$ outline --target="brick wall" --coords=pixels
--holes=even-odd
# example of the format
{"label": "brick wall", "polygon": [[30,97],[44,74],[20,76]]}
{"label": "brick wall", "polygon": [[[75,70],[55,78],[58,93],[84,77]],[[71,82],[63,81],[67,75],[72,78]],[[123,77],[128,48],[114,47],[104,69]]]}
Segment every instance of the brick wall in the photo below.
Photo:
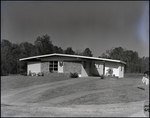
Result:
{"label": "brick wall", "polygon": [[41,72],[45,72],[43,73],[49,72],[49,62],[41,62]]}
{"label": "brick wall", "polygon": [[71,73],[78,72],[76,73],[81,74],[81,62],[64,62],[64,64],[63,68],[64,66],[63,71],[64,73],[68,73],[73,72]]}

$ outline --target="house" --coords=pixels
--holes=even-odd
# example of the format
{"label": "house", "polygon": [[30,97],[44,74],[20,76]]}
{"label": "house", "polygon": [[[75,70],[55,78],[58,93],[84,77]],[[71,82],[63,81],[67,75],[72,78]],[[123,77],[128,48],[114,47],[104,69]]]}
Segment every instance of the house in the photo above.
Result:
{"label": "house", "polygon": [[39,73],[37,72],[52,73],[52,72],[59,73],[70,73],[70,72],[74,73],[74,72],[78,73],[79,77],[96,76],[109,75],[108,70],[110,67],[113,71],[112,75],[116,76],[120,78],[124,77],[124,68],[126,63],[122,61],[118,60],[109,59],[93,57],[83,56],[76,55],[60,54],[55,53],[53,54],[48,54],[44,55],[36,56],[26,58],[18,59],[21,61],[26,61],[27,63],[27,73],[32,72]]}

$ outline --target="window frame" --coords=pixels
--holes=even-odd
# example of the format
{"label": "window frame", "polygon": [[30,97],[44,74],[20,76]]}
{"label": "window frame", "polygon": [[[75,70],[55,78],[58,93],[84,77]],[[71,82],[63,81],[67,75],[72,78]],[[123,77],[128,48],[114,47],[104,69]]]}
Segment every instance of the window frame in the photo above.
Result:
{"label": "window frame", "polygon": [[58,72],[58,61],[49,61],[49,72]]}

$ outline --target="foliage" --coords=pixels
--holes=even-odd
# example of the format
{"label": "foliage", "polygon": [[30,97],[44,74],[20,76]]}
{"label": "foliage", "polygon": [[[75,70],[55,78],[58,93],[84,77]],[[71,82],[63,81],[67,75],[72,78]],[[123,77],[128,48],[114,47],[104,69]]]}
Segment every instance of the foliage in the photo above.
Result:
{"label": "foliage", "polygon": [[100,78],[103,79],[104,79],[104,75],[101,75]]}
{"label": "foliage", "polygon": [[22,73],[19,74],[22,75],[27,76],[27,72],[24,72]]}
{"label": "foliage", "polygon": [[53,53],[59,53],[63,54],[63,49],[62,48],[57,46],[53,46]]}
{"label": "foliage", "polygon": [[32,72],[30,70],[28,75],[31,76],[32,76]]}
{"label": "foliage", "polygon": [[125,72],[128,73],[142,73],[147,70],[149,70],[149,57],[145,57],[141,58],[138,56],[138,52],[130,50],[123,49],[122,47],[116,47],[114,48],[115,47],[111,48],[112,49],[106,51],[106,53],[101,53],[103,54],[99,57],[103,58],[114,59],[120,60],[126,62],[125,68]]}
{"label": "foliage", "polygon": [[69,47],[65,50],[64,51],[65,54],[69,54],[74,55],[76,53],[71,49],[73,48]]}
{"label": "foliage", "polygon": [[36,75],[40,76],[44,76],[44,73],[42,72],[40,72]]}
{"label": "foliage", "polygon": [[113,70],[114,69],[110,68],[107,70],[109,75],[112,76],[113,72]]}
{"label": "foliage", "polygon": [[92,51],[88,48],[86,48],[83,52],[84,57],[85,56],[89,56],[92,57],[93,56]]}
{"label": "foliage", "polygon": [[75,55],[81,55],[82,57],[83,53],[82,51],[81,53],[81,49],[80,51],[79,49],[75,51]]}
{"label": "foliage", "polygon": [[73,78],[78,78],[78,76],[79,78],[78,73],[74,72],[76,73],[71,73],[70,71],[70,77]]}
{"label": "foliage", "polygon": [[34,42],[36,49],[37,47],[38,54],[40,54],[40,55],[53,53],[53,45],[51,39],[50,41],[50,36],[46,35],[41,36],[43,37],[38,37],[36,41]]}
{"label": "foliage", "polygon": [[[22,61],[21,63],[19,60],[20,58],[24,58],[32,56],[40,55],[44,54],[57,53],[61,53],[70,54],[75,55],[73,54],[88,56],[93,56],[92,51],[88,48],[86,48],[83,52],[79,50],[75,52],[71,47],[69,47],[65,50],[64,50],[60,47],[53,45],[52,41],[50,40],[50,36],[46,35],[44,35],[40,37],[40,36],[35,40],[34,44],[26,42],[23,42],[19,44],[12,43],[9,41],[5,39],[2,39],[1,42],[1,74],[2,76],[12,74],[19,74],[27,72],[27,63]],[[134,73],[139,72],[137,73],[142,73],[149,70],[149,57],[143,57],[141,58],[139,57],[137,52],[135,51],[123,49],[122,47],[118,47],[114,48],[114,47],[109,50],[107,50],[105,54],[104,52],[101,57],[103,58],[107,58],[116,59],[126,62],[125,71],[125,72],[130,73]]]}
{"label": "foliage", "polygon": [[34,71],[33,73],[32,71],[31,76],[36,76],[37,75]]}
{"label": "foliage", "polygon": [[38,37],[34,43],[34,44],[26,42],[23,42],[19,44],[12,43],[9,41],[5,39],[2,39],[1,42],[1,74],[2,76],[12,74],[22,74],[26,72],[27,72],[27,63],[22,61],[21,63],[19,60],[20,58],[24,58],[32,56],[40,55],[50,53],[62,53],[65,51],[60,47],[58,47],[53,45],[51,39],[50,41],[50,36],[46,35],[41,36],[43,37]]}

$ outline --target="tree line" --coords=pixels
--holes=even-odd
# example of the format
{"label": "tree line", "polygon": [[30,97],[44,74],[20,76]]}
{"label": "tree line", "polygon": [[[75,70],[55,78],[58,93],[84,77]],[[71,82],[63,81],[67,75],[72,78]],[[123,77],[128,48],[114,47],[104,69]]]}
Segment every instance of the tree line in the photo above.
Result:
{"label": "tree line", "polygon": [[138,52],[130,50],[125,49],[121,47],[114,47],[108,50],[100,56],[98,56],[104,58],[113,59],[120,60],[126,62],[125,68],[125,72],[128,73],[142,73],[146,71],[149,71],[149,57],[144,57],[140,58],[138,54]]}
{"label": "tree line", "polygon": [[19,44],[17,43],[12,43],[8,40],[6,39],[2,39],[1,42],[1,75],[16,74],[18,74],[26,72],[27,69],[26,62],[20,62],[19,59],[21,58],[25,58],[27,57],[40,55],[56,53],[66,54],[79,55],[89,56],[93,56],[93,55],[89,48],[86,48],[83,52],[77,51],[75,51],[71,48],[73,47],[67,47],[67,48],[63,50],[62,48],[55,45],[52,42],[49,35],[48,36],[47,34],[40,37],[41,36],[38,36],[34,43],[34,44],[26,42],[23,42]]}
{"label": "tree line", "polygon": [[[66,54],[77,55],[90,56],[92,57],[93,56],[92,52],[89,48],[85,48],[85,50],[83,51],[77,50],[75,51],[71,48],[73,47],[67,47],[66,49],[62,49],[62,48],[53,44],[51,38],[50,40],[50,36],[46,34],[40,37],[41,36],[38,36],[34,43],[34,44],[26,42],[23,42],[19,44],[17,43],[12,43],[8,40],[6,39],[2,39],[1,42],[1,75],[16,74],[20,74],[26,72],[27,66],[26,67],[26,62],[20,62],[19,59],[28,57],[33,56],[48,54],[57,53]],[[126,62],[126,72],[132,73],[133,72],[137,72],[139,73],[149,70],[149,57],[143,57],[141,58],[139,57],[137,52],[136,51],[134,52],[131,50],[126,50],[121,47],[117,47],[109,50],[108,50],[100,56],[99,57],[105,58],[118,59]]]}

